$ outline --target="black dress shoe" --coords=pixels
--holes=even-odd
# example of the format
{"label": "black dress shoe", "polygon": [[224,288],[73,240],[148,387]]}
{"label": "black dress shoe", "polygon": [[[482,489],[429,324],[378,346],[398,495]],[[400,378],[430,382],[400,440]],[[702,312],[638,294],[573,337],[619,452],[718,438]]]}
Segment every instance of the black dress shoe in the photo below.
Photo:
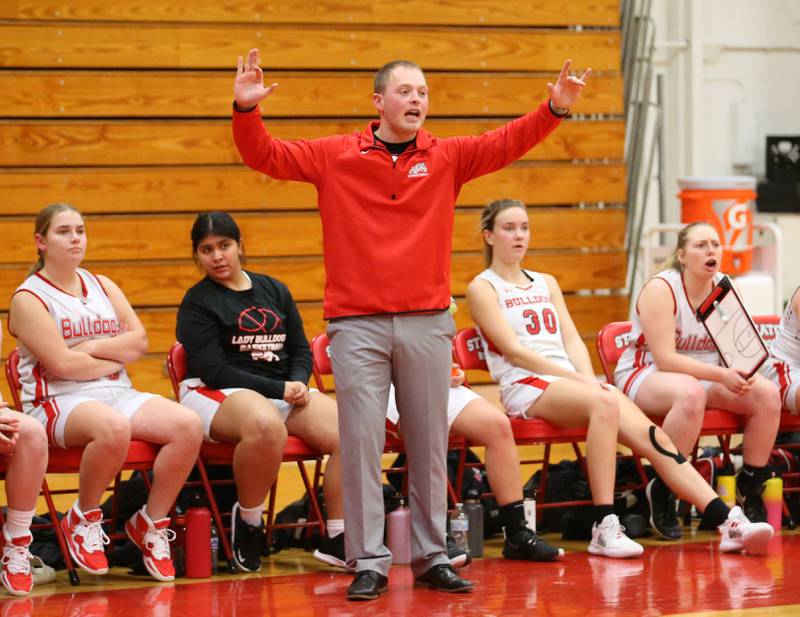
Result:
{"label": "black dress shoe", "polygon": [[455,593],[470,592],[474,590],[474,584],[470,581],[458,575],[450,564],[439,564],[432,567],[422,575],[415,579],[415,585],[429,586],[429,588],[451,593]]}
{"label": "black dress shoe", "polygon": [[377,599],[379,595],[387,590],[388,586],[388,578],[375,571],[369,570],[363,570],[358,572],[346,592],[348,600],[366,600]]}

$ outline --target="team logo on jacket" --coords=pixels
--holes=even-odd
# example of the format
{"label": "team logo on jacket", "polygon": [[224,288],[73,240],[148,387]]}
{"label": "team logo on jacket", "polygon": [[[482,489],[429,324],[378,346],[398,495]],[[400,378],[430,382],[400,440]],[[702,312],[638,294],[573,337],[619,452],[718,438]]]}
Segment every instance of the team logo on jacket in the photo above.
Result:
{"label": "team logo on jacket", "polygon": [[413,165],[410,169],[408,173],[408,178],[417,177],[423,177],[429,175],[428,169],[425,162],[420,162]]}
{"label": "team logo on jacket", "polygon": [[281,323],[281,319],[277,314],[267,308],[259,307],[251,307],[241,312],[239,316],[238,323],[240,331],[254,333],[272,333]]}

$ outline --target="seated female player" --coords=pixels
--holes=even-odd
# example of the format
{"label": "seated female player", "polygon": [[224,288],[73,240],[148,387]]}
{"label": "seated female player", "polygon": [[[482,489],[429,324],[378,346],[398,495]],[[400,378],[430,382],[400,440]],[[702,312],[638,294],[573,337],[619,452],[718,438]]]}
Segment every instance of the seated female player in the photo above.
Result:
{"label": "seated female player", "polygon": [[[32,418],[10,409],[0,396],[0,455],[4,458],[7,507],[4,524],[0,538],[2,573],[0,579],[10,594],[19,596],[28,594],[32,590],[33,580],[29,548],[33,538],[30,529],[40,488],[44,477],[48,459],[46,435],[42,426]],[[0,324],[0,344],[2,341],[2,328]]]}
{"label": "seated female player", "polygon": [[[663,428],[683,456],[689,455],[699,436],[706,406],[729,411],[745,416],[743,451],[744,465],[737,478],[737,498],[748,518],[754,521],[766,521],[766,514],[761,496],[767,475],[766,466],[774,444],[780,418],[780,401],[777,387],[759,374],[747,379],[735,370],[724,367],[714,344],[693,309],[706,298],[721,275],[719,271],[722,254],[719,238],[715,229],[707,223],[693,223],[680,230],[675,251],[668,267],[647,281],[640,292],[632,319],[631,342],[620,358],[615,371],[615,384],[648,415],[664,416]],[[674,499],[661,481],[657,480],[650,488],[669,508],[669,515],[674,518]],[[667,526],[677,530],[677,519]]]}
{"label": "seated female player", "polygon": [[239,500],[234,504],[231,540],[235,563],[241,571],[256,572],[261,568],[264,501],[278,473],[287,434],[296,435],[322,452],[329,454],[323,487],[328,516],[327,533],[315,557],[330,564],[344,567],[344,526],[340,479],[337,409],[334,400],[306,386],[312,367],[312,358],[299,313],[287,287],[271,277],[243,270],[244,248],[238,224],[224,211],[198,214],[191,231],[192,252],[204,278],[187,291],[177,314],[177,337],[186,350],[187,374],[180,388],[180,402],[195,411],[201,419],[206,440],[237,443],[232,466]]}
{"label": "seated female player", "polygon": [[482,335],[491,376],[499,383],[503,406],[509,415],[526,418],[539,417],[563,427],[587,427],[587,464],[594,505],[592,538],[588,551],[593,554],[621,558],[641,555],[643,548],[625,535],[613,508],[617,440],[649,459],[660,476],[683,498],[697,506],[703,514],[703,524],[719,528],[722,534],[721,551],[762,550],[772,535],[772,528],[765,524],[749,523],[738,506],[730,510],[666,437],[634,404],[615,388],[600,384],[595,377],[588,352],[570,316],[556,280],[549,275],[523,269],[522,264],[530,239],[529,221],[524,203],[514,200],[499,200],[487,205],[482,214],[481,222],[487,268],[469,284],[467,298],[472,316]]}
{"label": "seated female player", "polygon": [[779,388],[780,395],[783,406],[793,414],[797,415],[800,411],[800,390],[798,386],[800,382],[800,287],[793,294],[783,314],[777,335],[771,346],[770,353],[770,358],[762,367],[762,374]]}
{"label": "seated female player", "polygon": [[51,444],[61,447],[84,447],[79,474],[79,497],[61,521],[71,556],[82,569],[94,574],[105,574],[109,568],[103,547],[110,542],[102,529],[100,498],[123,464],[131,438],[162,445],[153,466],[154,480],[147,502],[125,525],[128,536],[142,551],[146,570],[159,581],[172,581],[175,575],[168,542],[174,536],[169,527],[168,513],[195,462],[202,439],[201,425],[192,412],[162,397],[133,389],[124,366],[140,358],[148,348],[145,330],[121,290],[109,278],[80,269],[88,241],[83,217],[75,208],[61,203],[44,208],[37,216],[34,236],[39,259],[11,299],[9,329],[19,343],[23,411],[40,421]]}

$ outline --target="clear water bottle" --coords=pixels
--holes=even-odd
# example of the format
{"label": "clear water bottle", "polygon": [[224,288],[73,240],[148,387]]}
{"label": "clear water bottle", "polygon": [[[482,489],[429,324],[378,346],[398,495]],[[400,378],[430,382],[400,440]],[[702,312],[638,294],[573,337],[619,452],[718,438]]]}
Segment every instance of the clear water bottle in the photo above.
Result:
{"label": "clear water bottle", "polygon": [[469,520],[465,511],[462,503],[457,503],[450,520],[450,529],[451,535],[457,546],[462,550],[469,553],[469,542],[468,538],[469,530]]}
{"label": "clear water bottle", "polygon": [[472,557],[483,557],[484,511],[480,498],[481,492],[476,489],[470,489],[467,493],[467,497],[464,503],[464,510],[468,519],[468,539],[469,551]]}
{"label": "clear water bottle", "polygon": [[392,511],[387,514],[387,546],[392,554],[392,563],[398,565],[411,564],[411,535],[410,510],[406,505],[403,497],[398,495],[394,497],[399,505]]}
{"label": "clear water bottle", "polygon": [[524,517],[528,526],[532,531],[536,532],[536,502],[534,496],[534,491],[524,491],[523,506]]}
{"label": "clear water bottle", "polygon": [[211,573],[216,574],[218,570],[218,561],[219,539],[218,533],[216,527],[212,521],[210,528],[210,545],[211,567]]}

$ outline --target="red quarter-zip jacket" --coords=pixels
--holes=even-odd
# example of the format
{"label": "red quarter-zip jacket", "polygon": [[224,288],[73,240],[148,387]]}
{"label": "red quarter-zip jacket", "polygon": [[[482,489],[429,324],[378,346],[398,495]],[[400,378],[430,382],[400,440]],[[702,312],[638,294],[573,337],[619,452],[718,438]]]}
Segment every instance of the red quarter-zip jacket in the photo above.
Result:
{"label": "red quarter-zip jacket", "polygon": [[461,187],[468,181],[503,168],[524,154],[556,128],[561,120],[553,115],[545,101],[534,111],[480,136],[437,138],[420,128],[415,143],[395,160],[373,134],[379,123],[371,122],[363,132],[305,140],[284,140],[273,138],[264,127],[258,108],[245,113],[233,111],[233,137],[245,164],[273,178],[309,182],[316,186],[323,231],[323,244],[326,279],[324,297],[324,318],[445,310],[450,305],[450,269],[454,206]]}

